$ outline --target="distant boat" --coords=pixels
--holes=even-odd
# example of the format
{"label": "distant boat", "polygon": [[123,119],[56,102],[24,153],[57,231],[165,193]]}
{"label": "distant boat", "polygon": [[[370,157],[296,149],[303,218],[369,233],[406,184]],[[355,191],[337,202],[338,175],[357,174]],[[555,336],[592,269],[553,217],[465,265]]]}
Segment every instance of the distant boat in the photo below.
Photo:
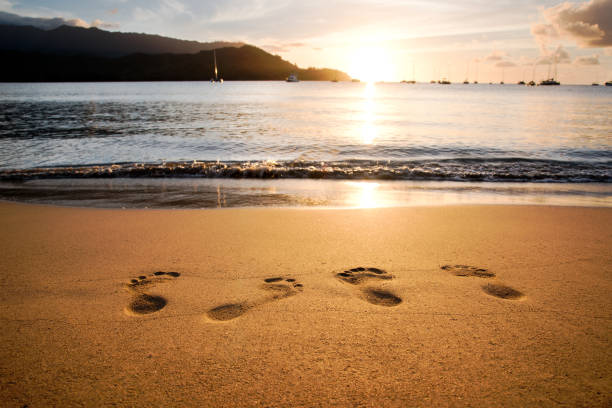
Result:
{"label": "distant boat", "polygon": [[478,81],[474,81],[473,84],[478,84]]}
{"label": "distant boat", "polygon": [[214,78],[211,78],[211,82],[218,82],[222,83],[224,79],[220,78],[219,79],[218,70],[216,56],[216,50],[214,49],[213,48],[214,66]]}
{"label": "distant boat", "polygon": [[525,85],[530,86],[534,86],[536,85],[535,80],[534,82],[533,80],[529,82]]}
{"label": "distant boat", "polygon": [[443,80],[438,81],[439,84],[443,84],[447,85],[452,83],[445,78],[441,79]]}
{"label": "distant boat", "polygon": [[431,84],[435,84],[438,83],[434,80],[431,80],[430,83]]}
{"label": "distant boat", "polygon": [[605,86],[612,86],[612,81],[607,81],[605,84]]}
{"label": "distant boat", "polygon": [[469,84],[469,82],[467,78],[466,80],[464,80],[463,84]]}
{"label": "distant boat", "polygon": [[335,78],[331,80],[331,82],[336,83],[338,82],[338,79]]}
{"label": "distant boat", "polygon": [[504,81],[501,81],[500,84],[503,85],[505,84]]}
{"label": "distant boat", "polygon": [[560,85],[560,82],[556,81],[554,78],[550,78],[542,81],[537,85],[542,86],[551,86]]}
{"label": "distant boat", "polygon": [[590,85],[595,86],[599,86],[599,83],[593,83]]}
{"label": "distant boat", "polygon": [[296,74],[293,73],[289,75],[289,76],[286,80],[286,82],[299,82],[299,80],[296,75]]}
{"label": "distant boat", "polygon": [[411,80],[405,80],[401,81],[401,83],[410,84],[416,84],[415,68],[415,64],[413,62],[413,79]]}
{"label": "distant boat", "polygon": [[361,81],[358,79],[354,78],[350,80],[352,81],[351,82],[355,83],[359,83]]}
{"label": "distant boat", "polygon": [[[557,75],[557,64],[556,57],[555,55],[554,64],[554,76],[552,76],[548,79],[542,81],[537,85],[542,86],[555,86],[560,85],[560,82],[556,81],[555,78]],[[550,74],[550,63],[549,65],[549,76]]]}
{"label": "distant boat", "polygon": [[517,83],[519,85],[526,85],[525,81],[522,80]]}

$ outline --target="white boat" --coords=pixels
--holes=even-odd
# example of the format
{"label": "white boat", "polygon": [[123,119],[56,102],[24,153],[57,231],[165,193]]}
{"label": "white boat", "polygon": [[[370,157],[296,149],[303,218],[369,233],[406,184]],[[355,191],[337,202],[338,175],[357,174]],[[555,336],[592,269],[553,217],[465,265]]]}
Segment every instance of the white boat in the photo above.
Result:
{"label": "white boat", "polygon": [[289,76],[286,80],[286,82],[299,82],[299,79],[298,79],[296,74],[293,73],[289,75]]}

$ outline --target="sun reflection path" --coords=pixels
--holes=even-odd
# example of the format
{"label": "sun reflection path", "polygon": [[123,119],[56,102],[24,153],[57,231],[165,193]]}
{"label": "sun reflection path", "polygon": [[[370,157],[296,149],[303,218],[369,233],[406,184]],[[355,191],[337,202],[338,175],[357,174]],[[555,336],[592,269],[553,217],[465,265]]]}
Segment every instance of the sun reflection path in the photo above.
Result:
{"label": "sun reflection path", "polygon": [[347,182],[348,185],[354,189],[353,193],[349,194],[348,199],[349,206],[357,208],[374,208],[381,207],[382,203],[380,195],[378,191],[379,183],[373,182]]}
{"label": "sun reflection path", "polygon": [[377,129],[375,123],[375,85],[372,81],[365,84],[364,93],[364,100],[362,118],[363,123],[362,130],[362,140],[364,144],[372,144],[377,136]]}

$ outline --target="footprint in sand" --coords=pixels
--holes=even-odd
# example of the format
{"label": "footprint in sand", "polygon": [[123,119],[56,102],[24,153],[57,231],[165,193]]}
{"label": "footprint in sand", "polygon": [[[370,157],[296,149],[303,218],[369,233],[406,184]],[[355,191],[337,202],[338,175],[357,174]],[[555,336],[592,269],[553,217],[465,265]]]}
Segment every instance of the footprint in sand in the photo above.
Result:
{"label": "footprint in sand", "polygon": [[[445,265],[441,267],[441,269],[449,272],[456,276],[467,277],[494,278],[496,274],[484,268],[479,268],[474,266],[464,265]],[[514,300],[524,297],[523,293],[508,286],[497,283],[489,283],[482,286],[482,290],[486,293],[492,296],[504,299]]]}
{"label": "footprint in sand", "polygon": [[375,305],[388,307],[395,306],[401,303],[402,299],[388,290],[380,288],[372,287],[370,283],[385,280],[389,280],[393,279],[392,275],[381,269],[372,267],[356,267],[336,274],[336,277],[343,282],[359,287],[360,296],[366,301]]}
{"label": "footprint in sand", "polygon": [[141,275],[137,278],[131,279],[129,284],[127,284],[127,289],[134,295],[126,309],[129,314],[138,315],[143,315],[156,312],[164,308],[167,304],[167,300],[161,296],[148,294],[144,292],[158,283],[170,281],[180,276],[179,272],[167,272],[157,271],[148,276]]}
{"label": "footprint in sand", "polygon": [[474,266],[464,265],[443,265],[441,269],[449,272],[456,276],[466,277],[470,277],[491,278],[495,277],[495,273],[491,272],[484,268],[479,268]]}
{"label": "footprint in sand", "polygon": [[227,321],[232,320],[242,315],[252,309],[274,301],[284,299],[295,295],[303,290],[303,285],[293,278],[275,277],[265,278],[261,288],[268,292],[267,296],[255,301],[249,301],[238,303],[230,303],[221,305],[209,310],[206,315],[211,319],[217,321]]}

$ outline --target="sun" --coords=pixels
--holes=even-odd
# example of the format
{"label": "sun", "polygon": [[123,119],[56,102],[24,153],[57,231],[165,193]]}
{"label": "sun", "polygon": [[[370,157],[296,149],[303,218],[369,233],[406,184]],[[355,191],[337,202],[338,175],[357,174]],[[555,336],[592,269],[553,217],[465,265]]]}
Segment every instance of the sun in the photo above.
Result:
{"label": "sun", "polygon": [[390,52],[385,48],[372,46],[357,49],[350,53],[350,66],[349,73],[352,77],[365,82],[388,81],[393,79],[394,69]]}

